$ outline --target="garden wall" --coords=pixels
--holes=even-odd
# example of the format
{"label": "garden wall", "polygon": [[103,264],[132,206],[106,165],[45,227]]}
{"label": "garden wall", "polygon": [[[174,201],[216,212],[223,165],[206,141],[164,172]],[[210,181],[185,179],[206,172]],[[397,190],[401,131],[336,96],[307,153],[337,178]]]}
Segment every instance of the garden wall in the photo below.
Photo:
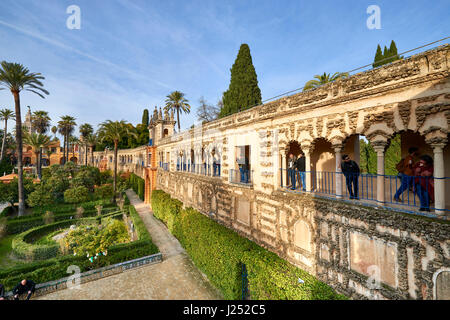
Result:
{"label": "garden wall", "polygon": [[250,188],[225,183],[220,179],[185,173],[168,172],[158,169],[157,188],[166,192],[183,203],[185,207],[192,207],[219,223],[275,253],[280,257],[315,276],[347,296],[358,299],[450,299],[450,293],[447,280],[450,272],[450,225],[446,222],[437,221],[379,208],[362,206],[349,202],[314,197],[310,195],[276,191],[269,194],[256,191]]}

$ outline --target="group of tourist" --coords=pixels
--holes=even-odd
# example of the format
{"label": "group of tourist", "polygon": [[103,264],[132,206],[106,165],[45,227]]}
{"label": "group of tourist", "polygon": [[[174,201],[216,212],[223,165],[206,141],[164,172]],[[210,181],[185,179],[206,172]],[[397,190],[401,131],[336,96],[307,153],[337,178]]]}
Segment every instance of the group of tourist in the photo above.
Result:
{"label": "group of tourist", "polygon": [[[19,300],[20,296],[24,294],[26,294],[26,300],[29,300],[34,292],[35,292],[35,283],[30,280],[24,279],[18,283],[14,288],[12,292],[13,292],[14,301],[15,300]],[[1,283],[0,286],[0,300],[6,300],[4,287]]]}
{"label": "group of tourist", "polygon": [[408,148],[408,155],[399,162],[396,167],[399,173],[401,184],[394,196],[394,200],[401,203],[400,196],[406,191],[412,191],[413,193],[418,195],[420,202],[420,211],[430,211],[430,202],[434,201],[434,197],[433,160],[431,156],[427,155],[423,155],[419,157],[419,149],[415,147]]}
{"label": "group of tourist", "polygon": [[291,190],[296,190],[296,183],[298,183],[300,189],[300,182],[301,184],[302,191],[306,191],[305,174],[305,161],[304,154],[300,153],[298,157],[296,157],[290,152],[288,162],[288,178],[289,176],[288,184],[288,188],[291,188]]}
{"label": "group of tourist", "polygon": [[[399,162],[396,167],[399,173],[399,177],[401,180],[401,184],[394,196],[394,201],[401,202],[400,197],[406,190],[411,191],[419,197],[420,203],[420,211],[430,211],[430,204],[434,199],[433,161],[432,157],[428,155],[423,155],[419,157],[419,150],[415,146],[408,149],[408,155]],[[297,158],[290,152],[287,165],[288,179],[287,187],[292,190],[296,190],[296,184],[303,189],[301,190],[306,191],[305,178],[305,158],[302,152]],[[345,178],[346,184],[350,199],[358,199],[360,169],[356,161],[350,159],[348,155],[344,153],[340,167]]]}

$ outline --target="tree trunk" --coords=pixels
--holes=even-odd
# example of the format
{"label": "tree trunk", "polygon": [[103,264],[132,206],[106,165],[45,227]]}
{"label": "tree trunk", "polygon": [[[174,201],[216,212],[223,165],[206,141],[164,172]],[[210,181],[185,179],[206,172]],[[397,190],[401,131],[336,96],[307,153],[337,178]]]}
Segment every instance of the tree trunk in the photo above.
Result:
{"label": "tree trunk", "polygon": [[6,145],[7,129],[7,119],[5,119],[4,134],[2,144],[0,158],[0,163],[3,159],[4,155],[4,150]]}
{"label": "tree trunk", "polygon": [[94,166],[94,146],[91,146],[91,165]]}
{"label": "tree trunk", "polygon": [[88,147],[86,143],[85,148],[85,166],[89,165],[88,164]]}
{"label": "tree trunk", "polygon": [[113,186],[113,203],[116,204],[116,191],[117,169],[117,164],[118,146],[118,141],[114,141],[114,161]]}
{"label": "tree trunk", "polygon": [[62,164],[64,165],[66,161],[66,147],[65,149],[66,143],[66,136],[64,133],[63,138],[64,136],[63,149],[63,159]]}
{"label": "tree trunk", "polygon": [[42,165],[42,154],[43,148],[40,148],[39,156],[39,160],[38,175],[39,179],[41,179]]}
{"label": "tree trunk", "polygon": [[20,96],[18,91],[11,91],[14,97],[15,103],[16,125],[16,133],[17,155],[18,179],[18,216],[23,216],[25,213],[25,199],[24,195],[23,172],[23,150],[22,133],[22,129],[20,103]]}
{"label": "tree trunk", "polygon": [[181,108],[177,107],[177,118],[178,128],[178,132],[179,132],[181,131],[180,126],[180,120],[179,111],[180,113],[179,109]]}
{"label": "tree trunk", "polygon": [[36,160],[36,173],[40,180],[40,168],[39,170],[40,164],[40,155],[41,155],[39,151],[37,152],[35,152]]}

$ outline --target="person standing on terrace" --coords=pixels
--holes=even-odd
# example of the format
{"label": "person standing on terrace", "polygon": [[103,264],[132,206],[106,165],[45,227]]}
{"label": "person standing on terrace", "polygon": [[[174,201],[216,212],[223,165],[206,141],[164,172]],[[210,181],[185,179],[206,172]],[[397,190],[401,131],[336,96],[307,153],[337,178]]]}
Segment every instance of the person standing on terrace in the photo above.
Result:
{"label": "person standing on terrace", "polygon": [[394,201],[401,202],[400,197],[403,193],[403,192],[408,190],[413,187],[414,181],[414,172],[413,168],[415,164],[418,153],[418,148],[414,147],[408,148],[408,155],[397,164],[396,169],[398,170],[401,180],[401,184],[394,196]]}
{"label": "person standing on terrace", "polygon": [[287,187],[291,186],[291,190],[295,190],[296,180],[295,174],[296,160],[293,154],[291,153],[289,154],[288,165],[288,174],[290,182],[289,186]]}
{"label": "person standing on terrace", "polygon": [[420,211],[430,211],[430,202],[434,201],[434,189],[433,170],[434,172],[433,163],[433,159],[428,155],[424,155],[420,157],[420,158],[418,163],[414,166],[414,185],[420,200]]}
{"label": "person standing on terrace", "polygon": [[299,156],[296,161],[297,176],[298,178],[299,186],[300,188],[300,180],[301,182],[301,186],[303,191],[306,191],[305,174],[305,158],[303,153],[301,152],[299,155]]}
{"label": "person standing on terrace", "polygon": [[360,169],[358,165],[355,161],[351,160],[349,156],[345,154],[342,157],[341,169],[346,179],[346,184],[350,195],[350,199],[359,199],[358,196],[358,181],[360,173]]}

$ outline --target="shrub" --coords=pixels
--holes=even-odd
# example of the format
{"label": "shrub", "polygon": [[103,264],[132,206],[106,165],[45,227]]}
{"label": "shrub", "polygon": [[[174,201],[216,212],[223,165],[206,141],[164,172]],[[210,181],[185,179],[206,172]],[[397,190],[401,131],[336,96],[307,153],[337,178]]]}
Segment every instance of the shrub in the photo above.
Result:
{"label": "shrub", "polygon": [[54,198],[51,192],[50,188],[47,187],[43,184],[39,184],[33,192],[29,194],[27,201],[27,202],[30,207],[34,207],[38,206],[39,207],[49,205],[53,203],[54,203]]}
{"label": "shrub", "polygon": [[69,251],[77,255],[87,255],[92,256],[98,253],[107,251],[113,244],[125,243],[129,241],[129,236],[125,224],[121,221],[116,220],[111,218],[103,219],[102,228],[86,225],[82,225],[69,232],[64,241]]}
{"label": "shrub", "polygon": [[[169,195],[161,191],[157,190],[152,192],[152,208],[155,216],[170,226],[171,231],[178,239],[198,268],[206,274],[213,285],[220,289],[226,299],[241,299],[242,291],[242,265],[246,266],[248,273],[249,289],[251,299],[345,299],[344,295],[337,295],[333,289],[306,272],[296,267],[251,241],[239,235],[234,231],[223,226],[191,208],[183,209],[179,201],[171,199]],[[298,280],[300,277],[304,282],[300,284]]]}
{"label": "shrub", "polygon": [[110,184],[104,184],[106,185],[99,186],[95,188],[95,194],[98,199],[111,199],[113,196],[113,186]]}
{"label": "shrub", "polygon": [[129,179],[129,183],[131,187],[137,194],[141,200],[144,200],[145,184],[145,180],[138,176],[134,174],[131,174]]}
{"label": "shrub", "polygon": [[78,186],[78,187],[71,188],[65,191],[64,194],[64,201],[67,203],[78,203],[85,202],[89,200],[89,191],[86,187],[82,186]]}

